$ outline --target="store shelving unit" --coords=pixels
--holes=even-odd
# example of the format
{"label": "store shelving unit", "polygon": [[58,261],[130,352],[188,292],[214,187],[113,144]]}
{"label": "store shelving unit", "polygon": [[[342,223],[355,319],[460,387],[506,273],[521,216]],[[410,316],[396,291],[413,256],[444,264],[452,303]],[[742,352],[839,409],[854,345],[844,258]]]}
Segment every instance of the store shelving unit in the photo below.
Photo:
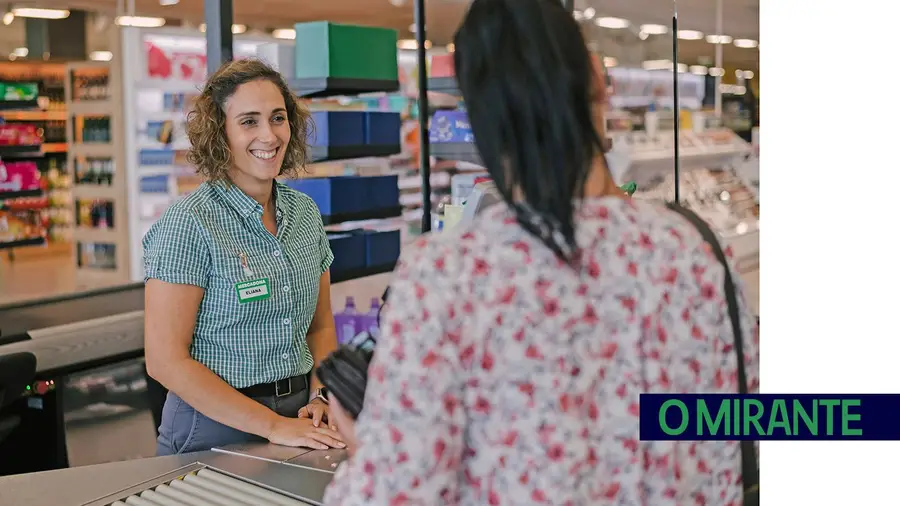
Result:
{"label": "store shelving unit", "polygon": [[125,219],[127,207],[126,178],[123,168],[125,145],[121,97],[120,62],[76,62],[67,64],[66,72],[65,93],[70,120],[67,134],[69,147],[69,166],[73,170],[72,211],[75,217],[73,258],[78,283],[125,283],[129,280],[128,264],[129,252],[128,231]]}

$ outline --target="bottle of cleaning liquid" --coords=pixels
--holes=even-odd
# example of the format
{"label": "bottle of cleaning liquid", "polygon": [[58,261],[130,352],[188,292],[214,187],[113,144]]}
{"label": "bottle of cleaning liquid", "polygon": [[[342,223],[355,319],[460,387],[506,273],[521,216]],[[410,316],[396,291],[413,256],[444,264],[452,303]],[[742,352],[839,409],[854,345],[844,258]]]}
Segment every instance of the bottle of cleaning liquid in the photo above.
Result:
{"label": "bottle of cleaning liquid", "polygon": [[360,316],[357,312],[353,296],[347,297],[344,310],[334,315],[338,344],[340,345],[348,343],[357,335],[358,320]]}
{"label": "bottle of cleaning liquid", "polygon": [[378,298],[372,298],[371,302],[370,309],[367,313],[359,315],[357,322],[357,333],[366,332],[374,338],[377,338],[378,326],[378,316],[380,309],[380,303]]}

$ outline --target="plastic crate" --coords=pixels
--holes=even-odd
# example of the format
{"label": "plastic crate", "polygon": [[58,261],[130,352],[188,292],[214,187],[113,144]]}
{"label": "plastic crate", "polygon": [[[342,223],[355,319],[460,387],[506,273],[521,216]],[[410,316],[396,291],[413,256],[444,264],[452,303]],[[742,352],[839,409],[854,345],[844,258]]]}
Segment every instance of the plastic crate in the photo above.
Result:
{"label": "plastic crate", "polygon": [[299,79],[324,78],[382,80],[398,80],[397,43],[397,31],[392,29],[341,24],[320,21],[295,24],[295,77]]}
{"label": "plastic crate", "polygon": [[296,179],[284,181],[286,185],[309,196],[317,205],[322,215],[327,216],[359,212],[365,209],[364,202],[364,179],[356,176],[338,176],[340,177]]}
{"label": "plastic crate", "polygon": [[328,234],[329,245],[334,255],[334,260],[330,269],[333,273],[359,269],[366,267],[367,254],[366,235],[350,232],[348,233]]}
{"label": "plastic crate", "polygon": [[[311,113],[311,121],[313,125],[309,132],[308,143],[313,146],[358,146],[366,143],[366,127],[367,119],[365,113],[361,111],[317,111]],[[399,139],[399,124],[397,130]]]}
{"label": "plastic crate", "polygon": [[401,118],[399,113],[391,112],[372,111],[370,112],[365,112],[364,122],[365,144],[372,145],[399,145],[401,142]]}
{"label": "plastic crate", "polygon": [[399,259],[401,244],[401,234],[399,230],[391,231],[364,231],[365,243],[365,261],[367,267],[373,267],[382,266],[395,263]]}
{"label": "plastic crate", "polygon": [[370,176],[364,178],[364,208],[376,210],[386,209],[400,206],[399,198],[400,194],[397,175],[387,175],[383,176]]}

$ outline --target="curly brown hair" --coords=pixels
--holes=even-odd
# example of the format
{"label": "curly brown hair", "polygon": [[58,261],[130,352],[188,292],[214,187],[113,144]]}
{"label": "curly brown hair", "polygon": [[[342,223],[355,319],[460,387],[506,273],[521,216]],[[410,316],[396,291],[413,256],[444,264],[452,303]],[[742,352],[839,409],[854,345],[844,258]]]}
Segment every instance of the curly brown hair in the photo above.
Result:
{"label": "curly brown hair", "polygon": [[225,104],[241,84],[258,80],[267,80],[276,85],[284,98],[291,134],[291,138],[286,147],[284,159],[279,175],[295,176],[306,169],[308,158],[307,138],[310,128],[308,110],[290,90],[284,78],[268,64],[256,59],[242,59],[225,63],[209,78],[187,117],[187,134],[191,144],[186,159],[194,166],[198,174],[212,181],[228,181],[227,173],[232,163],[232,155],[226,135],[225,120]]}

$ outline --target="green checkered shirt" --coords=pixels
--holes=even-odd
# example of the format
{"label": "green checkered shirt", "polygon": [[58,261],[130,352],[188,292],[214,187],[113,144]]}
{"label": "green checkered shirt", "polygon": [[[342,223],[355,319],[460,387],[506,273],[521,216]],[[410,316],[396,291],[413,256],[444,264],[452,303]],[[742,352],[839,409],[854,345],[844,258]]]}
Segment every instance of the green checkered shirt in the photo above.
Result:
{"label": "green checkered shirt", "polygon": [[[262,225],[262,206],[237,188],[218,183],[204,183],[198,189],[168,208],[143,239],[145,280],[152,278],[171,283],[196,285],[206,289],[199,309],[190,352],[192,356],[237,389],[308,373],[313,368],[313,360],[306,341],[306,334],[315,312],[321,275],[330,267],[333,258],[317,205],[307,196],[276,182],[277,238]],[[268,298],[241,302],[236,284],[262,279],[268,280]]]}

